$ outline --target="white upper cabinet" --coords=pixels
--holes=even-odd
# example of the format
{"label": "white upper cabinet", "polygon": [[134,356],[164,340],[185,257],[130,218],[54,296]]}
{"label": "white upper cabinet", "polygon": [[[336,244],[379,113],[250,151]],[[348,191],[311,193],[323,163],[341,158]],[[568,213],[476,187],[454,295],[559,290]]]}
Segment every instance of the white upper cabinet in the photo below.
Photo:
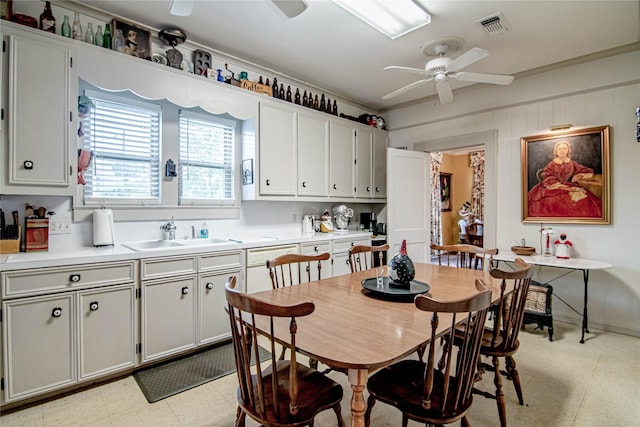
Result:
{"label": "white upper cabinet", "polygon": [[355,175],[356,179],[355,188],[355,197],[366,198],[372,197],[373,193],[372,188],[372,165],[373,153],[372,149],[373,139],[373,128],[369,127],[360,127],[356,130],[355,147],[356,158],[355,161]]}
{"label": "white upper cabinet", "polygon": [[73,63],[75,52],[67,43],[52,37],[12,28],[4,37],[2,92],[7,95],[3,98],[4,122],[2,126],[3,153],[7,167],[2,176],[2,194],[33,194],[72,195],[75,187],[73,178],[75,166],[72,148],[75,144],[77,104],[77,73]]}
{"label": "white upper cabinet", "polygon": [[330,196],[335,197],[354,197],[353,175],[354,165],[354,145],[355,129],[353,125],[336,120],[331,120],[330,125]]}
{"label": "white upper cabinet", "polygon": [[386,180],[387,160],[386,151],[388,143],[388,136],[386,131],[380,130],[373,130],[373,137],[373,197],[385,199],[387,198]]}
{"label": "white upper cabinet", "polygon": [[276,103],[260,103],[259,128],[260,132],[258,137],[259,157],[259,195],[292,196],[296,195],[297,137],[297,123],[296,110],[286,105],[280,105]]}
{"label": "white upper cabinet", "polygon": [[303,196],[328,196],[328,190],[329,158],[329,120],[327,115],[322,113],[308,112],[303,110],[298,112],[298,174],[297,187],[298,195]]}

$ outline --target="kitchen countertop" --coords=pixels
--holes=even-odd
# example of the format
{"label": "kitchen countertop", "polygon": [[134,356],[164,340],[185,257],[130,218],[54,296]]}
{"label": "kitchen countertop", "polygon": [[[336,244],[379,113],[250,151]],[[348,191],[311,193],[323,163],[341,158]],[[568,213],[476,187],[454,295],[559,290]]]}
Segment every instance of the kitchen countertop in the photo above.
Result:
{"label": "kitchen countertop", "polygon": [[226,244],[219,244],[204,246],[188,246],[164,248],[142,251],[135,251],[117,243],[112,247],[85,247],[72,250],[7,254],[0,255],[0,270],[7,271],[80,264],[119,261],[126,260],[152,258],[163,256],[175,256],[191,254],[216,252],[292,244],[320,241],[366,237],[371,237],[373,233],[366,231],[348,231],[342,232],[271,236],[259,236],[237,239]]}

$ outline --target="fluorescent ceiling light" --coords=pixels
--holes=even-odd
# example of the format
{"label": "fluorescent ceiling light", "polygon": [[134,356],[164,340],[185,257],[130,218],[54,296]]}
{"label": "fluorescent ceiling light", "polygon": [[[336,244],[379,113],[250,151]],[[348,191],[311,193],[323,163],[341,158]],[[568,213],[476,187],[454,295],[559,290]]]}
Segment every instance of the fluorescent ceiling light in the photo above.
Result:
{"label": "fluorescent ceiling light", "polygon": [[331,0],[335,3],[390,38],[394,39],[430,23],[431,19],[430,15],[423,9],[411,0]]}

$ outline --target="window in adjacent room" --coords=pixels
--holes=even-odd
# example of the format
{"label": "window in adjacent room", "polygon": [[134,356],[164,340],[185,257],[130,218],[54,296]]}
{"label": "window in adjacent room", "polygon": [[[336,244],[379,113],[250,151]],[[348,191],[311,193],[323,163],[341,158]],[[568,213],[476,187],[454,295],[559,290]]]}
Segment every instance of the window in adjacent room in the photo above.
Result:
{"label": "window in adjacent room", "polygon": [[82,128],[84,133],[83,148],[92,152],[91,163],[84,176],[86,182],[83,193],[85,204],[116,205],[156,205],[160,203],[160,188],[161,106],[124,96],[86,90],[84,94],[92,100],[94,107],[88,116],[83,119]]}
{"label": "window in adjacent room", "polygon": [[185,110],[181,110],[179,114],[179,135],[180,155],[178,169],[179,193],[179,205],[199,205],[203,204],[230,205],[235,204],[234,152],[236,125],[235,121],[212,115]]}

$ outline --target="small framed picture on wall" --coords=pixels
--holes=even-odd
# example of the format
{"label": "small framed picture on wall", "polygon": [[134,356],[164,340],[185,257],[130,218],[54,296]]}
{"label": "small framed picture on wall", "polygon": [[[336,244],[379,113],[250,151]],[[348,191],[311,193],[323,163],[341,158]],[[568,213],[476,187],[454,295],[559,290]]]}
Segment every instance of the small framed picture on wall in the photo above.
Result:
{"label": "small framed picture on wall", "polygon": [[448,173],[440,173],[439,176],[440,191],[441,197],[441,211],[445,212],[452,210],[451,205],[451,196],[452,198],[451,189],[451,184],[452,174]]}

